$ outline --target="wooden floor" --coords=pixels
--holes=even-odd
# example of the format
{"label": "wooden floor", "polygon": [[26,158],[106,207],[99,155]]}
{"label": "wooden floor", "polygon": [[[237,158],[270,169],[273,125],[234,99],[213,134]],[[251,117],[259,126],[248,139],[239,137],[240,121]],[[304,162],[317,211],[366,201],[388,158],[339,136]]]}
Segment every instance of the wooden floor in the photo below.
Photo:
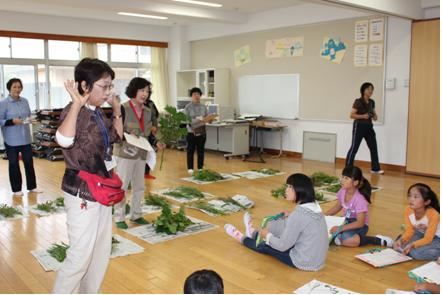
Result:
{"label": "wooden floor", "polygon": [[[112,259],[102,287],[102,293],[181,293],[185,278],[193,271],[206,268],[215,270],[224,278],[225,293],[289,293],[312,279],[316,279],[361,293],[384,293],[386,288],[411,289],[414,283],[407,276],[407,271],[423,263],[419,262],[409,262],[380,269],[376,269],[354,258],[355,255],[366,251],[370,247],[352,249],[332,246],[329,251],[325,268],[318,272],[305,272],[288,267],[268,256],[257,254],[242,246],[223,232],[223,224],[230,222],[242,228],[242,213],[220,217],[211,217],[198,211],[188,209],[186,214],[217,224],[219,228],[203,233],[158,244],[153,246],[114,228],[114,232],[145,247],[145,253]],[[29,218],[15,221],[0,221],[0,293],[46,293],[51,291],[55,276],[55,272],[46,272],[30,254],[31,250],[48,247],[51,243],[62,241],[68,242],[64,214],[38,218],[31,214]],[[331,164],[300,160],[284,157],[280,159],[266,158],[267,164],[244,162],[239,159],[225,160],[220,154],[208,153],[206,157],[206,167],[222,172],[236,172],[262,167],[269,167],[286,171],[286,175],[254,180],[241,179],[196,187],[222,197],[243,194],[249,196],[257,203],[251,212],[255,222],[267,215],[276,213],[282,210],[292,210],[294,206],[284,200],[275,200],[270,195],[270,190],[282,184],[290,173],[301,172],[308,175],[318,170],[339,175],[341,168]],[[414,182],[425,182],[439,193],[440,180],[389,172],[382,176],[372,175],[365,171],[367,177],[373,184],[384,188],[373,196],[370,211],[370,234],[381,234],[396,236],[400,231],[406,200],[406,190]],[[35,163],[38,185],[44,192],[38,195],[30,194],[20,197],[12,197],[7,172],[7,161],[0,159],[0,203],[26,206],[61,196],[60,184],[65,163],[36,159]],[[165,188],[185,183],[179,179],[186,176],[185,153],[178,151],[168,151],[163,169],[154,173],[158,179],[146,182],[147,190]],[[325,211],[334,203],[327,203],[322,206]],[[151,221],[155,216],[145,216]]]}

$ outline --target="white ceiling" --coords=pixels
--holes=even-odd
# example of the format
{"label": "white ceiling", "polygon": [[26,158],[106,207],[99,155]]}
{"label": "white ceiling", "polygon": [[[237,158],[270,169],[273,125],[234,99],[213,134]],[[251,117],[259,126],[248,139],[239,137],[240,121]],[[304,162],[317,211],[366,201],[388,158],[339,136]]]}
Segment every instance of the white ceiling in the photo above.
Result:
{"label": "white ceiling", "polygon": [[[134,23],[161,25],[187,25],[204,22],[217,22],[238,24],[247,22],[248,15],[268,10],[293,6],[312,1],[306,0],[205,0],[203,1],[223,4],[222,8],[215,8],[181,3],[170,0],[128,0],[124,1],[118,0],[16,0],[0,0],[0,10],[7,11],[48,15],[95,19]],[[155,20],[143,18],[116,15],[120,11],[134,13],[167,16],[169,20]]]}

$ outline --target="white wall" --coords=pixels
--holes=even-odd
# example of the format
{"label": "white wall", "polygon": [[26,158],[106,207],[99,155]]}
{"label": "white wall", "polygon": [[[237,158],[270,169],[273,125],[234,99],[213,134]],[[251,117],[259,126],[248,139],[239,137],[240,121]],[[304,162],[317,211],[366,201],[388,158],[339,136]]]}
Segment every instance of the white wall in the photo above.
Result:
{"label": "white wall", "polygon": [[[409,80],[411,33],[411,21],[394,17],[389,17],[388,22],[386,72],[386,78],[396,78],[397,86],[395,90],[385,92],[385,120],[383,125],[376,125],[374,129],[377,133],[379,156],[381,163],[405,166],[406,157],[408,107],[408,88],[403,86],[405,80]],[[191,26],[180,33],[187,33],[187,40],[198,40],[247,32],[264,30],[273,28],[310,23],[315,23],[347,18],[360,17],[368,14],[350,9],[326,6],[315,4],[305,4],[283,9],[269,11],[251,16],[249,22],[243,25],[226,25],[212,24]],[[302,152],[302,140],[304,131],[328,132],[337,134],[337,157],[345,158],[351,143],[352,125],[348,123],[343,123],[295,120],[297,121],[283,121],[288,127],[284,134],[284,140],[283,150]],[[267,134],[264,143],[265,147],[279,149],[279,134]],[[370,157],[369,151],[364,142],[355,159],[369,161]],[[176,86],[171,84],[171,89]],[[350,112],[351,105],[347,111]]]}
{"label": "white wall", "polygon": [[428,8],[424,10],[424,18],[426,19],[439,18],[440,16],[440,7],[435,7],[431,8]]}
{"label": "white wall", "polygon": [[1,30],[41,33],[54,34],[74,35],[81,36],[113,38],[165,42],[169,41],[170,28],[165,26],[158,26],[134,24],[108,21],[52,16],[33,14],[0,11],[0,26]]}

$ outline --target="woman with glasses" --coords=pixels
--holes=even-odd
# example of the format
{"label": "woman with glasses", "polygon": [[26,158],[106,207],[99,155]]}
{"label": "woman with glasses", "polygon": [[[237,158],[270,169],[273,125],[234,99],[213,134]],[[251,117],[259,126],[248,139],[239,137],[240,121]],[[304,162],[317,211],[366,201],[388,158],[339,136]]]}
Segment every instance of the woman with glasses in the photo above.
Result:
{"label": "woman with glasses", "polygon": [[[96,201],[89,190],[87,184],[78,175],[79,171],[84,171],[106,178],[112,178],[115,161],[112,155],[112,144],[121,141],[123,134],[123,128],[120,110],[120,103],[116,96],[111,95],[112,83],[115,76],[114,71],[103,61],[96,59],[84,58],[75,68],[75,82],[71,80],[64,83],[65,87],[71,96],[72,102],[65,107],[60,117],[60,125],[56,133],[56,140],[62,148],[66,167],[62,183],[66,213],[67,230],[69,239],[69,245],[66,258],[57,274],[53,291],[55,293],[98,293],[106,272],[111,252],[112,228],[112,208],[101,204]],[[112,106],[113,112],[112,120],[108,120],[100,106],[106,101]]]}
{"label": "woman with glasses", "polygon": [[36,193],[41,192],[37,189],[35,172],[34,170],[31,144],[32,140],[30,126],[30,121],[31,111],[27,99],[20,96],[23,89],[23,85],[21,80],[17,78],[13,78],[8,81],[6,86],[9,93],[8,97],[0,101],[0,124],[4,140],[7,156],[9,163],[9,179],[14,196],[22,196],[22,177],[19,164],[19,153],[21,153],[25,169],[27,189],[31,192]]}
{"label": "woman with glasses", "polygon": [[[132,194],[129,217],[132,222],[138,224],[147,224],[147,221],[143,218],[141,209],[145,190],[144,175],[147,155],[147,151],[136,147],[124,140],[121,144],[114,145],[114,153],[117,163],[117,172],[123,182],[123,189],[127,192],[129,184],[131,184]],[[132,79],[126,89],[126,95],[131,99],[127,102],[122,104],[121,108],[124,115],[124,132],[147,139],[150,135],[153,127],[156,126],[156,117],[151,109],[145,106],[146,101],[150,95],[150,89],[151,83],[143,78],[136,77]],[[121,229],[127,229],[128,225],[125,221],[126,202],[122,201],[114,206],[115,208],[114,218],[116,222],[116,226]],[[157,148],[163,148],[162,143],[157,143]]]}

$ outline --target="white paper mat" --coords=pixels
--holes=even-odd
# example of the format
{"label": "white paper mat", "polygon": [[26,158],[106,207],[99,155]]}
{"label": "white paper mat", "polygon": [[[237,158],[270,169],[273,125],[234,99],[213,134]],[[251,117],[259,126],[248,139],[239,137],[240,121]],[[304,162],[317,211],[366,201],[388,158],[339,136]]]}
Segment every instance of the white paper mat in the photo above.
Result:
{"label": "white paper mat", "polygon": [[202,185],[203,184],[208,184],[218,182],[222,182],[237,179],[241,178],[239,176],[231,175],[233,174],[220,173],[224,178],[224,179],[216,181],[202,181],[194,179],[194,177],[191,177],[181,178],[182,180]]}

